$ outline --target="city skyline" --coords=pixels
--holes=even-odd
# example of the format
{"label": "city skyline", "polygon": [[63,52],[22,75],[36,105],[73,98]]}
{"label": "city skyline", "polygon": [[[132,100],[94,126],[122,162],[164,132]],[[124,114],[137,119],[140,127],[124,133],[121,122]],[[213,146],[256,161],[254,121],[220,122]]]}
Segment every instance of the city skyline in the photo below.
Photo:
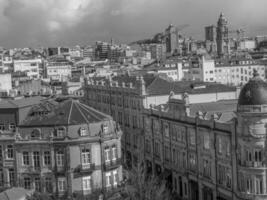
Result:
{"label": "city skyline", "polygon": [[133,1],[117,0],[108,1],[106,0],[70,0],[66,1],[60,0],[50,0],[46,1],[40,0],[0,0],[0,23],[1,27],[0,34],[0,46],[8,48],[32,46],[35,47],[39,45],[43,46],[62,45],[90,44],[98,40],[110,40],[110,38],[114,38],[116,42],[125,43],[153,36],[153,34],[163,31],[169,23],[176,25],[188,24],[191,25],[181,32],[187,36],[191,36],[197,39],[204,39],[204,27],[212,24],[216,25],[220,12],[224,13],[229,22],[230,29],[244,28],[247,36],[258,35],[262,35],[267,33],[267,25],[265,25],[265,9],[267,2],[263,0],[257,0],[252,2],[248,0],[226,1],[203,0],[199,1],[187,0],[169,0],[165,1],[155,0],[148,2],[148,0],[137,0]]}

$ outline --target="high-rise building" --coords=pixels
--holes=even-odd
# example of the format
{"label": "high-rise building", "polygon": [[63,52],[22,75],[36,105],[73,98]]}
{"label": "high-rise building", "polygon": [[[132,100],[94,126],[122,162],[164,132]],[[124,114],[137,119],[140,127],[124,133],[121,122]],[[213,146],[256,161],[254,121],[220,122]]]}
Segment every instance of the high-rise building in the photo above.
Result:
{"label": "high-rise building", "polygon": [[172,54],[177,50],[178,46],[178,35],[177,28],[171,24],[170,24],[168,28],[165,30],[166,44],[166,52]]}
{"label": "high-rise building", "polygon": [[228,22],[223,13],[221,13],[217,23],[217,39],[216,37],[217,45],[217,53],[219,57],[225,56],[224,55],[229,53],[229,45],[228,28]]}
{"label": "high-rise building", "polygon": [[216,26],[212,25],[210,26],[205,27],[205,40],[211,41],[212,42],[216,42]]}

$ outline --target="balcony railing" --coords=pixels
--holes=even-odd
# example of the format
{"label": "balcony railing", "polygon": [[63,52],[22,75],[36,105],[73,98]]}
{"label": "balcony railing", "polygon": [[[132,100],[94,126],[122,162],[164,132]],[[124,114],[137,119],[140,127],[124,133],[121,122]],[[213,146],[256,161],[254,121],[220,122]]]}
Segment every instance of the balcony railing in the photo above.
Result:
{"label": "balcony railing", "polygon": [[85,165],[81,164],[79,165],[74,169],[73,173],[74,171],[74,176],[77,177],[82,176],[87,174],[91,174],[96,168],[95,169],[95,165],[94,163],[90,163]]}
{"label": "balcony railing", "polygon": [[115,160],[111,160],[109,161],[104,163],[104,169],[107,170],[111,170],[116,168],[120,166],[121,165],[122,165],[121,159],[120,158]]}

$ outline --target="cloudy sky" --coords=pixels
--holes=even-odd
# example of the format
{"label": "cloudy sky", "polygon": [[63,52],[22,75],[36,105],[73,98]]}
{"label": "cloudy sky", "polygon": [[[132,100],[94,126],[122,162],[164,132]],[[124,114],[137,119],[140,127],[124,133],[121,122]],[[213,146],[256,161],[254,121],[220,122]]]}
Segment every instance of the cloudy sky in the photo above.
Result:
{"label": "cloudy sky", "polygon": [[248,35],[257,34],[267,34],[267,14],[266,10],[267,4],[267,0],[0,0],[0,45],[8,48],[12,47],[65,45],[86,44],[90,44],[97,40],[108,40],[112,37],[115,41],[125,43],[146,37],[150,37],[155,33],[160,32],[170,23],[177,25],[189,24],[190,26],[183,30],[183,34],[200,39],[204,36],[204,26],[216,23],[218,17],[221,11],[226,15],[230,24],[230,28],[235,29],[240,27],[245,29]]}

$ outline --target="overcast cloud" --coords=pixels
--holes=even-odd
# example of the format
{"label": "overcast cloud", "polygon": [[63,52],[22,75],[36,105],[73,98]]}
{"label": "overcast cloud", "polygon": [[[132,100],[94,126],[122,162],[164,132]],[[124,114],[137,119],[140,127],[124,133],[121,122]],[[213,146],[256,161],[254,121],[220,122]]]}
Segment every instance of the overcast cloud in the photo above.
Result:
{"label": "overcast cloud", "polygon": [[146,37],[151,37],[154,33],[161,32],[170,22],[176,25],[189,24],[190,26],[183,31],[183,34],[200,39],[204,37],[204,26],[216,23],[218,17],[221,12],[225,13],[230,25],[230,29],[244,28],[248,35],[257,34],[261,35],[267,33],[266,12],[267,0],[0,0],[0,46],[8,47],[43,46],[70,45],[80,44],[80,45],[92,43],[97,40],[108,40],[112,37],[115,41],[125,43]]}

